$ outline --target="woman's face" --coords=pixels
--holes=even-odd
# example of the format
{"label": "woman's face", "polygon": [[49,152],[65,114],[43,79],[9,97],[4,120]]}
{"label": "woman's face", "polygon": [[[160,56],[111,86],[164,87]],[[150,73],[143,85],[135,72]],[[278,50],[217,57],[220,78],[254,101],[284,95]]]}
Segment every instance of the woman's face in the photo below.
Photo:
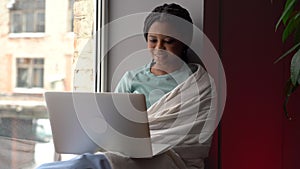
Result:
{"label": "woman's face", "polygon": [[184,47],[183,43],[176,39],[171,37],[170,35],[175,35],[172,37],[180,37],[179,32],[170,24],[166,22],[158,22],[158,21],[153,23],[149,29],[148,34],[148,38],[147,45],[148,43],[148,48],[150,51],[154,60],[155,60],[156,64],[165,65],[178,65],[176,64],[183,62],[180,58],[183,53]]}

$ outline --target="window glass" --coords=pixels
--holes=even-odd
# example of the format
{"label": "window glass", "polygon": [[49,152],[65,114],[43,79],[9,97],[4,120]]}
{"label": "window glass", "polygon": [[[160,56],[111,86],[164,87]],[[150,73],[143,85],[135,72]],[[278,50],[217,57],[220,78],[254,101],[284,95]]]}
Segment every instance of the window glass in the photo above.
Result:
{"label": "window glass", "polygon": [[[35,168],[44,163],[52,162],[56,159],[57,155],[54,151],[50,122],[43,95],[45,91],[72,91],[72,63],[74,51],[74,34],[65,28],[71,28],[73,23],[71,18],[69,0],[50,0],[45,3],[45,0],[9,0],[0,4],[1,18],[0,30],[10,30],[1,32],[0,44],[6,44],[1,46],[0,55],[1,60],[0,73],[0,143],[1,147],[0,156],[0,168],[15,168],[24,169]],[[47,36],[39,36],[38,32],[45,32],[47,26]],[[47,20],[44,18],[48,16]]]}
{"label": "window glass", "polygon": [[32,13],[27,13],[25,14],[26,18],[25,20],[26,26],[26,32],[34,32],[34,14]]}
{"label": "window glass", "polygon": [[21,32],[22,30],[22,22],[23,24],[22,18],[20,13],[12,13],[12,18],[13,22],[10,24],[12,24],[11,27],[12,34],[13,33]]}
{"label": "window glass", "polygon": [[45,9],[45,0],[37,0],[36,3],[36,8],[39,9]]}
{"label": "window glass", "polygon": [[42,12],[38,12],[37,14],[37,18],[36,31],[39,32],[44,32],[45,30],[45,26],[44,19],[45,21],[44,17],[45,19],[45,14]]}
{"label": "window glass", "polygon": [[43,87],[43,81],[44,83],[43,79],[44,79],[43,77],[44,73],[44,69],[42,68],[34,68],[33,77],[33,83],[32,81],[33,85],[31,86],[36,87]]}
{"label": "window glass", "polygon": [[24,87],[29,86],[29,81],[28,83],[29,76],[28,69],[24,68],[18,68],[17,81],[17,87]]}

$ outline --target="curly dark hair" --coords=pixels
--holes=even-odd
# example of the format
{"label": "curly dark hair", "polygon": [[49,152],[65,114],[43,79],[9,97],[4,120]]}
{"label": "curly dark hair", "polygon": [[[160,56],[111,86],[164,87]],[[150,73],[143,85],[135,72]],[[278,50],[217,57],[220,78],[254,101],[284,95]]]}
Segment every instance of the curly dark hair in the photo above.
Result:
{"label": "curly dark hair", "polygon": [[[157,21],[162,22],[167,22],[173,24],[177,28],[179,32],[183,33],[190,43],[193,33],[193,22],[191,17],[188,11],[184,8],[177,4],[173,3],[169,4],[164,4],[160,6],[155,7],[152,11],[146,18],[144,22],[144,28],[143,30],[144,36],[147,42],[147,40],[148,32],[152,24]],[[186,22],[184,25],[179,25],[183,23],[181,20],[182,18],[184,22]]]}

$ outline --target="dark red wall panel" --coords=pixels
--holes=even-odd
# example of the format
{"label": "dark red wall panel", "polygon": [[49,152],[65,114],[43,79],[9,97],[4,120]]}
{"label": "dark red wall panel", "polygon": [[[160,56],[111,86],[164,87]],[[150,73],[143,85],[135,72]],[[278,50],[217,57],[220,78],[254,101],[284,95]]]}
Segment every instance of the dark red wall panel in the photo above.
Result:
{"label": "dark red wall panel", "polygon": [[300,169],[300,117],[300,92],[299,89],[296,93],[291,96],[290,101],[288,105],[288,109],[292,117],[292,118],[291,122],[285,119],[284,121],[283,146],[283,155],[284,169]]}
{"label": "dark red wall panel", "polygon": [[289,109],[295,120],[289,121],[284,117],[282,108],[283,98],[283,91],[285,83],[288,77],[289,63],[288,59],[276,64],[273,63],[288,47],[282,44],[281,39],[282,27],[275,33],[275,25],[281,13],[283,6],[283,1],[272,1],[253,0],[249,1],[225,0],[207,0],[205,3],[205,14],[204,31],[218,49],[225,70],[227,82],[227,101],[221,125],[221,134],[218,141],[220,142],[219,149],[221,159],[215,160],[221,163],[218,168],[227,169],[300,169],[300,106],[299,108],[300,95],[299,91],[290,99]]}
{"label": "dark red wall panel", "polygon": [[222,149],[221,153],[223,169],[264,169],[268,168],[277,169],[282,169],[282,122],[281,103],[283,83],[283,79],[282,64],[274,65],[273,62],[279,55],[282,51],[282,46],[279,34],[274,32],[275,23],[279,14],[277,4],[272,4],[268,1],[255,0],[249,1],[236,1],[231,0],[222,2],[222,55],[223,63],[225,68],[228,87],[227,100],[226,109],[223,116],[222,131]]}
{"label": "dark red wall panel", "polygon": [[[220,23],[219,18],[219,2],[216,0],[208,0],[204,2],[204,29],[203,31],[213,44],[217,51],[219,51],[219,27]],[[219,136],[220,128],[220,124],[219,126],[214,133],[214,137],[213,138],[210,152],[209,157],[206,161],[206,165],[205,168],[208,169],[218,169],[221,164],[219,156],[220,156],[220,149],[219,145],[220,141]]]}

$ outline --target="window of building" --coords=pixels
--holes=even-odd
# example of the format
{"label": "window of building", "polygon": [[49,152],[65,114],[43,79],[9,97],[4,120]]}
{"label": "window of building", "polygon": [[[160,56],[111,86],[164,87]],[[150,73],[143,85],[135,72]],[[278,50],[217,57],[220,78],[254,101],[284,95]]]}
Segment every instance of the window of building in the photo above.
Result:
{"label": "window of building", "polygon": [[9,6],[10,10],[10,32],[13,33],[34,32],[45,32],[45,0],[14,0],[16,1]]}
{"label": "window of building", "polygon": [[43,88],[44,84],[44,59],[42,58],[17,58],[17,84],[16,84],[18,88]]}

